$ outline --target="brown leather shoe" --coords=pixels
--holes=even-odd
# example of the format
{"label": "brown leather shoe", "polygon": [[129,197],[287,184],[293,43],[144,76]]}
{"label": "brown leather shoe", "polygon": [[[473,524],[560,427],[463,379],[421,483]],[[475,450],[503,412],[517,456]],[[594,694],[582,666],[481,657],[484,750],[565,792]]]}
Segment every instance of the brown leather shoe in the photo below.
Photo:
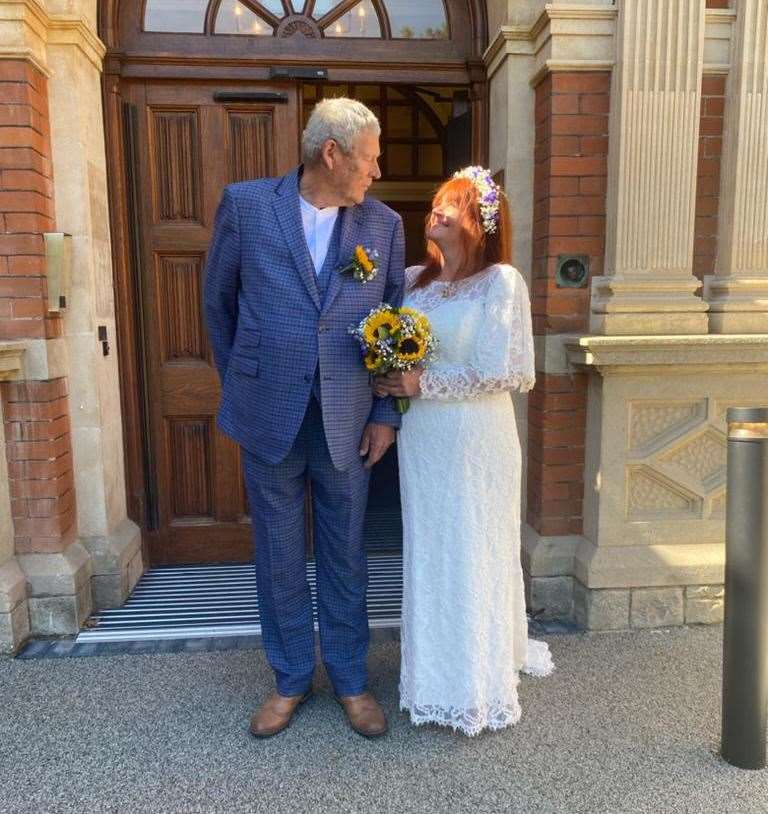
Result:
{"label": "brown leather shoe", "polygon": [[310,689],[305,695],[283,696],[276,692],[269,696],[263,704],[252,715],[250,723],[250,734],[258,738],[267,738],[277,734],[285,729],[290,723],[297,708],[311,696],[312,692]]}
{"label": "brown leather shoe", "polygon": [[387,720],[380,705],[371,693],[366,692],[359,695],[349,696],[336,696],[336,699],[345,711],[349,724],[354,731],[367,738],[376,738],[385,734],[388,730]]}

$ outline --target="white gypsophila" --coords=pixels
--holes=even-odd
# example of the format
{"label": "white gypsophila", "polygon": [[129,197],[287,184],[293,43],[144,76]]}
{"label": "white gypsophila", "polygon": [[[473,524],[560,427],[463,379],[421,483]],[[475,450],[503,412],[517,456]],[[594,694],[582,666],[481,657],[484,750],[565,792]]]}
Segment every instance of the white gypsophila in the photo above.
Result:
{"label": "white gypsophila", "polygon": [[343,152],[349,154],[352,150],[355,139],[362,131],[371,130],[378,136],[381,130],[378,120],[371,110],[357,100],[342,97],[322,100],[314,107],[302,136],[302,158],[305,163],[313,164],[319,157],[323,144],[330,139],[335,140]]}

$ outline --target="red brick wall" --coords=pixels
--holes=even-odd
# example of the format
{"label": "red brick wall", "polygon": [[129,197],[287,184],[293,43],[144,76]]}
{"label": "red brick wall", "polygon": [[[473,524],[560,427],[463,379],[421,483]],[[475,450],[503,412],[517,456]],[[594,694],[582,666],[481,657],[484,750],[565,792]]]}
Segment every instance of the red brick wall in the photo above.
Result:
{"label": "red brick wall", "polygon": [[[532,284],[532,306],[534,335],[545,335],[587,331],[589,322],[589,288],[558,288],[554,279],[559,254],[579,254],[589,256],[591,276],[602,274],[605,239],[605,200],[607,181],[608,125],[610,72],[565,73],[550,73],[536,88],[536,123],[534,201],[534,262]],[[528,440],[528,521],[542,536],[581,533],[586,409],[586,375],[554,375],[538,371],[536,388],[529,397]]]}
{"label": "red brick wall", "polygon": [[[25,60],[0,60],[0,341],[54,338],[62,334],[62,320],[56,313],[48,313],[43,233],[55,229],[46,77]],[[75,504],[67,383],[65,377],[49,381],[4,382],[1,388],[10,491],[17,553],[52,552],[66,548],[76,535]]]}
{"label": "red brick wall", "polygon": [[706,8],[717,9],[726,9],[730,7],[730,0],[706,0]]}
{"label": "red brick wall", "polygon": [[693,269],[695,276],[703,280],[704,276],[713,274],[717,248],[720,171],[724,117],[726,76],[717,75],[703,76],[698,161]]}
{"label": "red brick wall", "polygon": [[47,291],[44,270],[44,246],[42,233],[54,230],[54,214],[48,117],[47,83],[44,76],[25,60],[0,60],[0,202],[0,340],[51,337],[61,335],[61,320],[55,315],[48,315],[46,305]]}
{"label": "red brick wall", "polygon": [[6,382],[2,389],[3,410],[12,512],[14,520],[16,553],[60,552],[74,539],[76,531],[74,482],[73,477],[67,385],[65,378],[48,381]]}

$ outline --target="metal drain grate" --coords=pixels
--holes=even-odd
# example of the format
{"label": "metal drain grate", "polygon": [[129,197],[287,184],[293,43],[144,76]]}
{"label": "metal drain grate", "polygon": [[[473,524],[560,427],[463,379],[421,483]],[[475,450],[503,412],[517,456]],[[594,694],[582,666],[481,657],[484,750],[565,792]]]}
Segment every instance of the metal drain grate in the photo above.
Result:
{"label": "metal drain grate", "polygon": [[[152,568],[143,575],[127,602],[121,608],[102,611],[91,618],[89,627],[78,634],[75,643],[132,641],[180,638],[260,635],[261,631],[257,604],[254,565],[166,566]],[[370,628],[399,627],[402,597],[402,557],[399,553],[369,554],[369,586],[367,596]],[[307,574],[312,594],[314,619],[317,627],[315,562],[308,562]]]}

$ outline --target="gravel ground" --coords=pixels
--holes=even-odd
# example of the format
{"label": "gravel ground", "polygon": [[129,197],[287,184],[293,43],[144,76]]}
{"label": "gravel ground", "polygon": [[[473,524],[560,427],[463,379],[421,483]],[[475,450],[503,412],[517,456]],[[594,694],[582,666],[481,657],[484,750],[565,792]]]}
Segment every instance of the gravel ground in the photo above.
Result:
{"label": "gravel ground", "polygon": [[768,812],[768,772],[740,771],[719,760],[721,631],[719,627],[592,635],[548,636],[558,670],[544,680],[524,677],[521,686],[522,720],[515,728],[470,739],[435,726],[413,727],[397,707],[398,642],[374,644],[370,653],[371,685],[389,713],[391,733],[380,741],[368,741],[350,732],[322,674],[317,674],[317,695],[301,709],[290,729],[273,739],[257,742],[246,733],[250,711],[271,688],[271,675],[261,650],[28,660],[0,658],[0,812],[444,812]]}

